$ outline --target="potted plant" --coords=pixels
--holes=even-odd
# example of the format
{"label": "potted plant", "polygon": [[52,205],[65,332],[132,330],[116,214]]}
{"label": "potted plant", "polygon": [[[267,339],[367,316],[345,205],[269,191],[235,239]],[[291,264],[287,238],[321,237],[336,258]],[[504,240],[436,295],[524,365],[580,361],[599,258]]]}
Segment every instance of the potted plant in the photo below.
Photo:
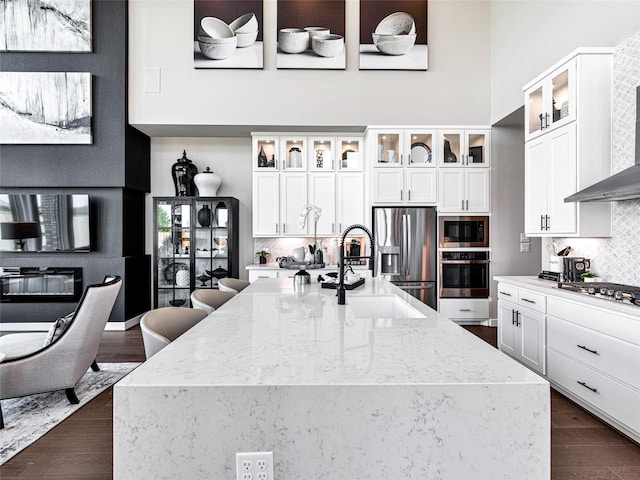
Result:
{"label": "potted plant", "polygon": [[261,251],[256,252],[256,256],[257,255],[259,260],[259,264],[266,264],[267,262],[267,258],[269,255],[269,253],[268,252],[264,250],[259,250]]}
{"label": "potted plant", "polygon": [[598,275],[594,273],[588,271],[586,272],[585,272],[580,275],[584,282],[595,282]]}

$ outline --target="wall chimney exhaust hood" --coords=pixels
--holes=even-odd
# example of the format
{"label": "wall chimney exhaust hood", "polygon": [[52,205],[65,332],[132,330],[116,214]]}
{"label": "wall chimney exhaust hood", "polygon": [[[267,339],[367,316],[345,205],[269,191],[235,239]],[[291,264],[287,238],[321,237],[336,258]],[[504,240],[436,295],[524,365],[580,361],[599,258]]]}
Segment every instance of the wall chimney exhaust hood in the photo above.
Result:
{"label": "wall chimney exhaust hood", "polygon": [[577,202],[593,202],[598,201],[602,202],[637,199],[640,199],[640,86],[637,91],[635,146],[635,165],[596,183],[564,199],[564,203]]}

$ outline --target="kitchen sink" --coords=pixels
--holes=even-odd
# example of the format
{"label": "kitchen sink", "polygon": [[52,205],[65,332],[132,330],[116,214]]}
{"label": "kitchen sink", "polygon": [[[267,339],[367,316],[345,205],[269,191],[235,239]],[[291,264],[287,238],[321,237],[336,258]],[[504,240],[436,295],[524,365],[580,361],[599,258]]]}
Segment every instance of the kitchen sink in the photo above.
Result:
{"label": "kitchen sink", "polygon": [[373,296],[369,295],[347,295],[346,303],[353,313],[356,318],[393,318],[397,319],[410,318],[427,318],[424,314],[411,306],[405,301],[394,295],[377,295]]}

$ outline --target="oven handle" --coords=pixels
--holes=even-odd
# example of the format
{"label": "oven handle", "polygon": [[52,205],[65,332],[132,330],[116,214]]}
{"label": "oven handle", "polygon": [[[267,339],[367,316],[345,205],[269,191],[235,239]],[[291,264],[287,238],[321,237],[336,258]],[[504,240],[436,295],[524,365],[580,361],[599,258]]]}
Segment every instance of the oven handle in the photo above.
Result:
{"label": "oven handle", "polygon": [[488,260],[440,260],[440,263],[445,264],[488,264],[491,262]]}

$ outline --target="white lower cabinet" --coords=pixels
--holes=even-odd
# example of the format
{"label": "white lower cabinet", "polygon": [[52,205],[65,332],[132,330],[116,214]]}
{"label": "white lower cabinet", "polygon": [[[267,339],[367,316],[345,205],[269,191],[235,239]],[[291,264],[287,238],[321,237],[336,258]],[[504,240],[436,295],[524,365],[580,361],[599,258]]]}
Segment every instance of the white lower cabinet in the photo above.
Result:
{"label": "white lower cabinet", "polygon": [[545,315],[539,312],[515,303],[499,299],[498,306],[498,341],[499,349],[541,374],[545,374]]}
{"label": "white lower cabinet", "polygon": [[498,286],[498,342],[500,350],[545,376],[556,389],[635,440],[640,442],[640,319],[614,310],[535,291],[500,282]]}
{"label": "white lower cabinet", "polygon": [[439,301],[438,312],[442,315],[457,323],[464,324],[469,324],[485,322],[489,319],[489,298],[468,299],[448,298],[441,299]]}
{"label": "white lower cabinet", "polygon": [[253,282],[261,278],[278,278],[278,271],[274,269],[253,269],[248,271],[248,281]]}

